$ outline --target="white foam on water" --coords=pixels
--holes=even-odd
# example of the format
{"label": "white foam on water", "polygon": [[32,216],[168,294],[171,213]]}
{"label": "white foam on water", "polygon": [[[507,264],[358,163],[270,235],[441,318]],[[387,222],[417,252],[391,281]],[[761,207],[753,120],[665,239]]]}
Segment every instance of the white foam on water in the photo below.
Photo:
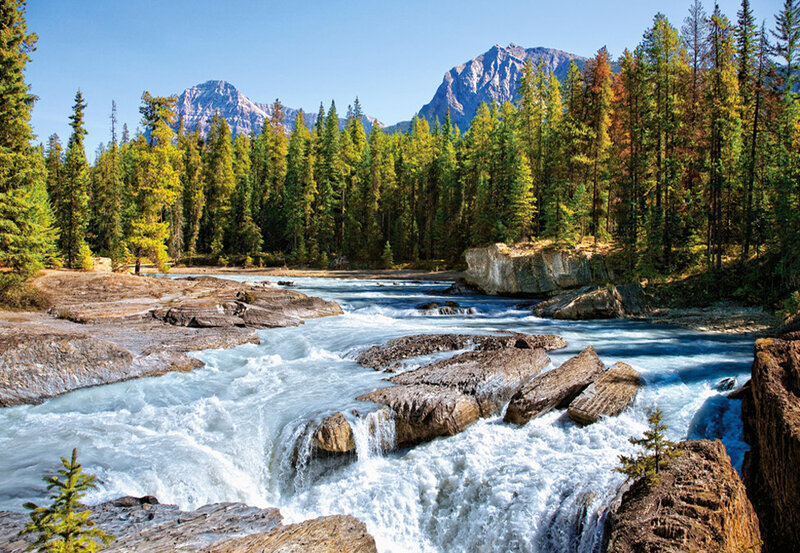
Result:
{"label": "white foam on water", "polygon": [[[0,449],[5,453],[0,475],[0,508],[21,511],[23,501],[44,502],[46,493],[40,477],[76,446],[84,469],[99,476],[100,487],[87,498],[91,503],[124,495],[152,495],[188,510],[214,501],[242,501],[252,505],[279,507],[289,522],[335,513],[351,513],[365,522],[382,552],[594,552],[599,548],[605,514],[625,477],[613,471],[620,455],[634,452],[627,437],[642,434],[649,409],[662,408],[670,439],[721,438],[738,469],[747,447],[743,440],[739,404],[714,387],[720,379],[731,376],[744,383],[752,361],[752,340],[697,333],[682,329],[627,321],[558,321],[535,318],[515,300],[475,297],[455,298],[462,306],[478,308],[479,316],[426,316],[415,307],[421,302],[454,299],[434,293],[448,285],[295,278],[299,291],[341,302],[345,315],[312,320],[298,327],[258,331],[262,342],[223,351],[207,350],[195,354],[208,365],[190,373],[175,373],[77,391],[38,405],[0,409]],[[355,401],[356,396],[387,385],[386,374],[356,365],[357,352],[397,337],[419,333],[492,333],[507,331],[561,334],[570,344],[567,349],[549,353],[555,367],[591,344],[607,366],[622,360],[638,369],[647,383],[625,413],[584,428],[574,425],[560,409],[520,426],[503,423],[500,416],[479,421],[457,436],[440,438],[410,450],[386,453],[384,445],[393,441],[394,424],[372,404]],[[323,418],[340,410],[352,424],[357,455],[343,458],[314,459],[310,451],[311,428]],[[433,354],[430,361],[453,354]]]}

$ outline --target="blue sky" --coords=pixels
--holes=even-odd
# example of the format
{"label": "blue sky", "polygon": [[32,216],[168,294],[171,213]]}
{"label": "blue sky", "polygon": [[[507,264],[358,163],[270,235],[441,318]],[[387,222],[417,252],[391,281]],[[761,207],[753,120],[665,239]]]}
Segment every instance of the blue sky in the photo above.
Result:
{"label": "blue sky", "polygon": [[[278,96],[285,105],[316,111],[320,101],[335,100],[340,112],[358,95],[365,112],[388,124],[407,119],[430,100],[448,69],[488,50],[493,44],[553,47],[589,57],[605,44],[615,58],[627,47],[635,47],[656,12],[665,13],[678,28],[687,13],[689,0],[523,1],[323,0],[319,1],[147,0],[28,0],[28,27],[40,37],[26,77],[38,99],[31,122],[40,142],[56,131],[64,142],[69,135],[68,119],[76,90],[80,87],[88,103],[86,115],[90,160],[95,146],[109,139],[109,117],[112,99],[116,100],[120,124],[127,122],[132,132],[137,127],[139,99],[143,90],[160,95],[178,93],[190,86],[211,79],[226,79],[255,102],[271,102]],[[781,0],[750,0],[756,16],[771,28]],[[735,20],[740,0],[719,0],[722,11]],[[709,0],[703,2],[709,12],[714,4]]]}

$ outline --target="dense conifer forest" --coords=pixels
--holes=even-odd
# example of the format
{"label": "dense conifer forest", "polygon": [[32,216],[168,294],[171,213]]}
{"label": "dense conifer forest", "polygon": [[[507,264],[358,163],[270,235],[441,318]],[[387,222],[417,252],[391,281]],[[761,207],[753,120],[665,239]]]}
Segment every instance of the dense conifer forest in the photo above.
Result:
{"label": "dense conifer forest", "polygon": [[87,161],[83,115],[87,101],[78,90],[70,120],[72,132],[64,144],[56,134],[36,148],[28,122],[33,100],[22,73],[37,38],[26,29],[23,1],[3,2],[0,71],[0,263],[28,276],[47,263],[87,268],[93,255],[109,256],[118,263],[150,261],[161,267],[170,261],[267,264],[284,259],[293,264],[324,266],[339,254],[362,266],[431,261],[458,265],[466,248],[491,242],[549,241],[558,245],[603,243],[614,252],[627,278],[650,278],[735,267],[735,274],[768,275],[769,287],[785,297],[800,286],[800,95],[797,91],[800,56],[800,1],[785,0],[770,24],[757,22],[747,0],[733,18],[694,0],[680,28],[658,13],[639,44],[613,59],[604,47],[580,71],[574,62],[564,82],[528,59],[515,104],[481,105],[468,130],[456,129],[448,118],[432,123],[416,117],[408,133],[385,134],[377,125],[368,136],[361,125],[362,108],[357,100],[347,108],[346,124],[340,128],[336,105],[321,106],[315,127],[307,130],[301,114],[287,137],[280,101],[258,134],[233,136],[225,120],[214,116],[206,137],[175,119],[176,98],[142,95],[140,132],[132,137],[125,124],[120,130],[113,104],[108,142],[97,150],[93,164]]}

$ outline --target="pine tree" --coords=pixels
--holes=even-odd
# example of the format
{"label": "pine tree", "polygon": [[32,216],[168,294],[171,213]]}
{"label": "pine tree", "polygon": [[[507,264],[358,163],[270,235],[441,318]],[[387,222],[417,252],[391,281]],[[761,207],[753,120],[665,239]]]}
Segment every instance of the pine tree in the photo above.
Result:
{"label": "pine tree", "polygon": [[314,167],[313,144],[304,120],[304,114],[301,109],[297,115],[295,125],[288,144],[287,169],[283,191],[283,204],[285,208],[286,225],[284,231],[288,245],[297,260],[302,263],[306,262],[308,240],[316,240],[310,234],[316,199],[316,185],[314,177]]}
{"label": "pine tree", "polygon": [[107,149],[99,156],[91,172],[92,186],[92,220],[90,226],[93,230],[94,240],[93,244],[101,254],[114,257],[122,238],[122,207],[123,185],[120,162],[120,155],[116,137],[116,104],[112,100],[111,125],[111,141]]}
{"label": "pine tree", "polygon": [[36,534],[38,539],[28,548],[39,552],[60,553],[94,553],[113,541],[114,537],[99,529],[91,519],[91,512],[79,501],[89,489],[96,488],[96,477],[83,473],[82,467],[77,461],[77,450],[73,448],[71,460],[61,457],[62,468],[55,475],[44,478],[53,501],[49,507],[40,507],[32,503],[27,503],[23,506],[30,511],[31,522],[26,525],[21,534]]}
{"label": "pine tree", "polygon": [[64,176],[61,188],[56,195],[57,200],[55,211],[60,233],[59,245],[67,266],[71,268],[87,268],[91,254],[85,241],[87,224],[89,219],[89,190],[90,180],[88,166],[84,149],[84,137],[86,133],[83,120],[86,104],[80,91],[76,93],[70,125],[73,130],[68,142],[64,166]]}
{"label": "pine tree", "polygon": [[772,34],[775,42],[774,47],[774,52],[783,61],[783,66],[780,71],[781,78],[779,82],[787,96],[794,92],[794,85],[796,74],[800,69],[800,0],[784,0],[783,7],[775,17],[776,27]]}
{"label": "pine tree", "polygon": [[233,198],[231,220],[229,231],[230,251],[244,254],[251,256],[258,253],[262,242],[261,230],[252,218],[252,196],[250,150],[250,139],[245,135],[238,135],[234,141],[234,172],[236,187]]}
{"label": "pine tree", "polygon": [[175,205],[180,195],[180,179],[179,175],[180,161],[179,152],[173,143],[174,133],[171,127],[175,116],[173,112],[177,97],[155,97],[144,91],[142,98],[142,123],[149,133],[149,141],[141,134],[136,140],[134,146],[136,151],[135,178],[133,192],[136,209],[136,214],[132,221],[129,238],[130,250],[136,260],[135,272],[139,274],[142,257],[149,258],[159,270],[165,271],[167,259],[166,242],[170,235],[170,227],[165,215],[167,210]]}
{"label": "pine tree", "polygon": [[706,87],[706,110],[710,141],[709,209],[707,242],[709,259],[717,269],[721,267],[723,252],[731,236],[731,223],[735,216],[733,210],[737,187],[740,183],[738,165],[741,146],[741,109],[732,30],[728,20],[716,6],[710,21],[709,41],[711,57],[710,66],[706,76],[708,83]]}
{"label": "pine tree", "polygon": [[202,164],[201,155],[202,141],[198,128],[190,135],[184,135],[177,145],[182,151],[182,162],[181,183],[183,194],[184,243],[189,257],[194,256],[197,252],[200,223],[205,208],[205,196],[202,178]]}
{"label": "pine tree", "polygon": [[610,58],[607,50],[604,46],[584,67],[587,96],[587,122],[592,138],[588,154],[591,171],[592,192],[590,233],[593,235],[595,242],[606,237],[606,226],[602,221],[603,215],[608,215],[605,208],[608,191],[606,162],[608,150],[611,144],[608,134],[610,125],[610,111],[612,95],[611,86],[611,73]]}
{"label": "pine tree", "polygon": [[24,79],[24,70],[36,43],[36,35],[27,31],[24,0],[7,0],[0,9],[0,114],[0,223],[0,264],[10,267],[19,275],[26,277],[36,272],[53,253],[56,234],[53,228],[46,188],[46,171],[40,154],[29,146],[33,136],[29,125],[30,111],[35,99]]}
{"label": "pine tree", "polygon": [[206,202],[201,223],[201,232],[205,249],[217,258],[223,253],[225,231],[228,227],[231,207],[231,198],[235,188],[235,179],[233,171],[233,156],[230,130],[224,118],[216,114],[212,117],[211,126],[206,140],[207,146],[203,162],[203,178]]}
{"label": "pine tree", "polygon": [[679,456],[683,453],[676,449],[677,444],[666,439],[665,434],[667,427],[662,421],[663,413],[658,408],[649,414],[648,419],[650,426],[642,438],[629,438],[630,444],[643,447],[645,451],[633,457],[619,456],[621,466],[614,470],[633,478],[645,476],[652,485],[658,482],[661,469],[667,465],[671,459]]}
{"label": "pine tree", "polygon": [[390,242],[386,241],[383,251],[382,256],[383,269],[394,269],[394,259]]}

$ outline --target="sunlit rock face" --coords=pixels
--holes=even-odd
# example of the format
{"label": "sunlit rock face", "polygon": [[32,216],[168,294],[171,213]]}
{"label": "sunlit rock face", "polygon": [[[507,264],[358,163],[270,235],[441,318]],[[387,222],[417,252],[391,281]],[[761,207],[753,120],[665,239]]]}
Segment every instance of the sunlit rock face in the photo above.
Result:
{"label": "sunlit rock face", "polygon": [[481,102],[486,102],[488,106],[495,100],[500,107],[504,102],[516,100],[520,77],[526,59],[531,59],[535,66],[541,58],[547,71],[552,71],[561,82],[566,78],[571,60],[575,61],[580,69],[585,64],[586,58],[555,49],[539,47],[527,49],[511,42],[506,48],[495,44],[491,49],[467,62],[454,67],[446,73],[441,84],[430,102],[420,109],[419,115],[431,122],[437,119],[444,121],[448,108],[453,123],[463,130],[467,129]]}

